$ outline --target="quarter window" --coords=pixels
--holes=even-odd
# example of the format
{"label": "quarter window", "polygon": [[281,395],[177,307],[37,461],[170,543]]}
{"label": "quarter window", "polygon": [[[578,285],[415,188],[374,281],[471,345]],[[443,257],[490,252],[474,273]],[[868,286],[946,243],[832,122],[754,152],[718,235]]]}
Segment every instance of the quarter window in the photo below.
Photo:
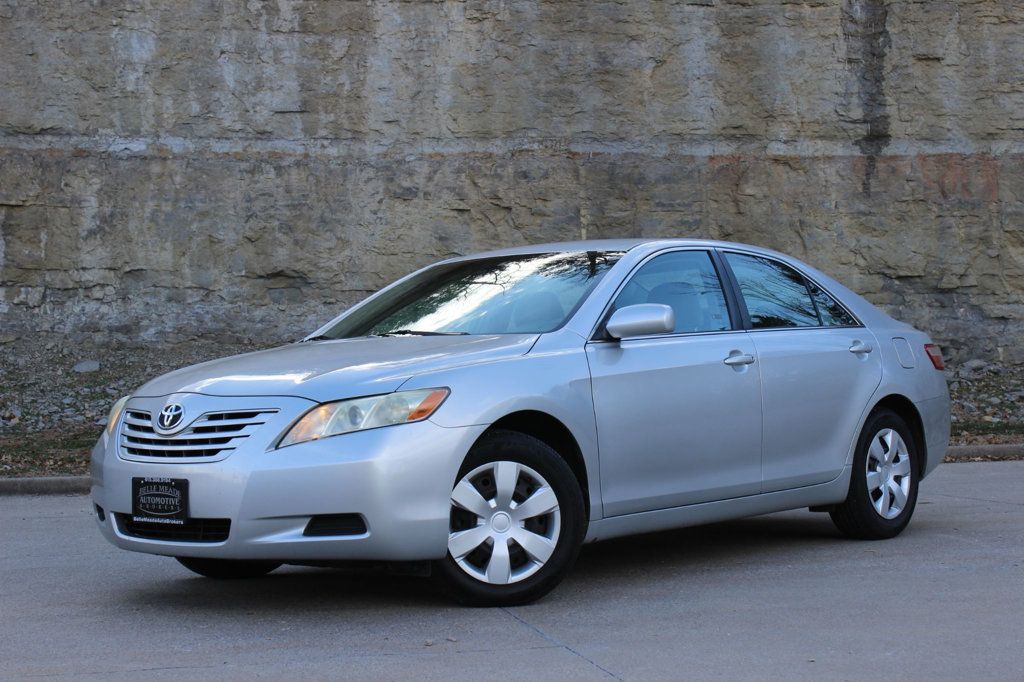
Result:
{"label": "quarter window", "polygon": [[728,310],[720,281],[708,252],[702,251],[676,251],[657,256],[641,267],[619,294],[614,303],[614,309],[636,304],[649,303],[668,305],[675,313],[675,333],[688,333],[730,330],[731,326]]}
{"label": "quarter window", "polygon": [[752,327],[756,329],[819,326],[820,322],[803,276],[791,268],[777,261],[735,253],[726,253],[725,256],[735,275],[751,319]]}
{"label": "quarter window", "polygon": [[821,318],[823,326],[855,326],[858,324],[851,315],[833,298],[827,293],[812,282],[807,283],[816,304],[819,315]]}

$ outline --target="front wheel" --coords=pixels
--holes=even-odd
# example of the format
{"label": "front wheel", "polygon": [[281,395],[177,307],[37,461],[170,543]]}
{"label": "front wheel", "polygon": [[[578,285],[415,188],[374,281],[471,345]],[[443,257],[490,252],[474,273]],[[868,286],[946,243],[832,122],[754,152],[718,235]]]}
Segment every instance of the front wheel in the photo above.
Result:
{"label": "front wheel", "polygon": [[528,603],[546,595],[563,579],[576,559],[586,531],[585,505],[581,488],[569,466],[556,451],[537,439],[518,432],[495,431],[475,445],[465,460],[451,493],[450,528],[447,557],[438,563],[438,573],[457,599],[463,603],[482,606],[507,606]]}
{"label": "front wheel", "polygon": [[227,560],[217,559],[185,557],[176,557],[177,561],[190,570],[202,576],[218,579],[240,579],[260,577],[269,573],[279,567],[282,563],[270,561]]}
{"label": "front wheel", "polygon": [[895,537],[907,526],[915,508],[918,490],[918,450],[912,434],[901,416],[888,410],[880,410],[869,417],[860,437],[854,459],[849,492],[846,501],[829,512],[832,520],[844,535],[858,539],[875,540]]}

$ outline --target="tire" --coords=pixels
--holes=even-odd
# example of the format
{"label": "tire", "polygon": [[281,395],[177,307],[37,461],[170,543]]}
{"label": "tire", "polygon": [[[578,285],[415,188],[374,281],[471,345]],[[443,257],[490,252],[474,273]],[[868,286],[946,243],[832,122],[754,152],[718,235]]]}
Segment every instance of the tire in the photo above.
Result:
{"label": "tire", "polygon": [[190,570],[205,577],[217,579],[241,579],[261,577],[273,571],[282,564],[278,562],[264,561],[230,560],[184,557],[176,557],[177,561]]}
{"label": "tire", "polygon": [[496,430],[477,442],[466,457],[453,486],[450,521],[449,551],[444,559],[435,563],[436,573],[457,602],[475,606],[509,606],[530,603],[547,594],[561,582],[576,560],[587,529],[583,492],[572,470],[558,453],[540,440],[518,432]]}
{"label": "tire", "polygon": [[[831,518],[842,533],[851,538],[866,540],[890,539],[901,533],[911,519],[917,500],[920,457],[917,443],[905,422],[898,414],[888,410],[878,410],[869,416],[858,441],[847,500],[830,511]],[[892,460],[887,469],[882,461],[888,458]],[[899,436],[897,440],[888,434]],[[869,488],[869,474],[872,480]]]}

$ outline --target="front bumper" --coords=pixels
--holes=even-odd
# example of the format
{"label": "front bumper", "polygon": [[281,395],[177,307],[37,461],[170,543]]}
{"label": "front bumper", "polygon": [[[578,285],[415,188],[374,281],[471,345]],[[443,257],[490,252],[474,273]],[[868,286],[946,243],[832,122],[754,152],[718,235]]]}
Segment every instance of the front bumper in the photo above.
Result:
{"label": "front bumper", "polygon": [[[118,456],[115,436],[103,435],[92,452],[92,497],[105,519],[96,519],[105,537],[118,547],[134,551],[175,556],[293,561],[370,560],[421,560],[442,558],[447,550],[450,492],[465,455],[486,426],[446,428],[427,421],[348,434],[271,451],[256,443],[249,449],[242,447],[220,461],[182,463],[129,461]],[[114,515],[132,513],[132,477],[186,478],[189,482],[189,517],[207,519],[231,519],[227,541],[214,543],[180,542],[144,539],[127,535]],[[302,535],[311,515],[360,513],[366,521],[367,533],[350,536],[310,537]]]}

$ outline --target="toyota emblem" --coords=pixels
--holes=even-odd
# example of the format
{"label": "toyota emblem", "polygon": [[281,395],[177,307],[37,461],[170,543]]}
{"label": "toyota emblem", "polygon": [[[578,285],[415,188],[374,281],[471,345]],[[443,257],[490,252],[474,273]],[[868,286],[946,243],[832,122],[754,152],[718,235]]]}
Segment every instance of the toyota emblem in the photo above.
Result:
{"label": "toyota emblem", "polygon": [[183,407],[179,404],[173,403],[165,406],[161,411],[158,418],[159,427],[164,430],[170,430],[175,428],[182,422],[184,414]]}

